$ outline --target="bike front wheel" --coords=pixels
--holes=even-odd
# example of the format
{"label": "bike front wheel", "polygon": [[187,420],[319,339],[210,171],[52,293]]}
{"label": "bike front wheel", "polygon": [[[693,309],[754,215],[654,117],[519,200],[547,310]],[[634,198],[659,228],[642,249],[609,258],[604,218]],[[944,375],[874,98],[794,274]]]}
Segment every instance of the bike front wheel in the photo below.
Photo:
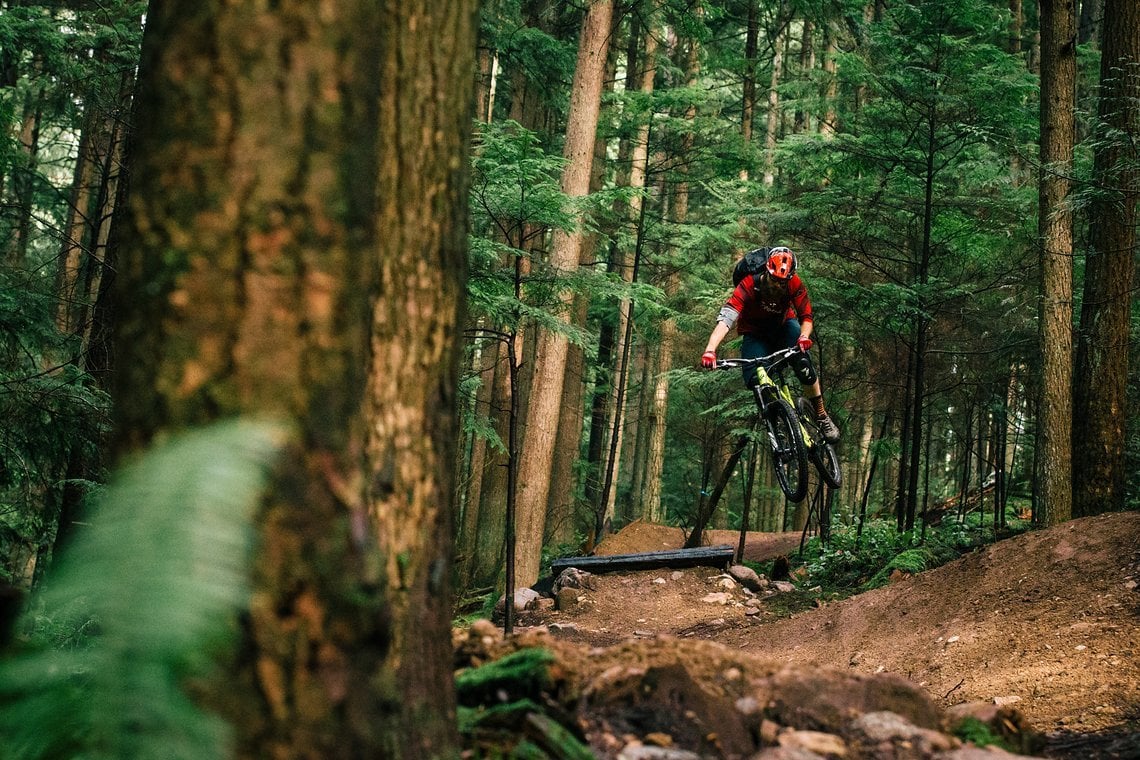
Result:
{"label": "bike front wheel", "polygon": [[780,398],[767,405],[765,412],[765,422],[769,435],[775,473],[778,484],[785,495],[792,502],[802,501],[808,491],[808,481],[807,458],[798,420],[790,404]]}

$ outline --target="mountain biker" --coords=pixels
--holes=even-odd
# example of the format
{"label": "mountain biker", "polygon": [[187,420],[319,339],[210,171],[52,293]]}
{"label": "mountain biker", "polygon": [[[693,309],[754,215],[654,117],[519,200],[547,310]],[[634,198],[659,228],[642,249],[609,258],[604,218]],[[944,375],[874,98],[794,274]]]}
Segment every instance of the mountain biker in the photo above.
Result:
{"label": "mountain biker", "polygon": [[[808,352],[812,344],[813,315],[806,287],[796,272],[797,261],[794,253],[787,247],[779,246],[770,249],[763,267],[758,273],[743,276],[720,312],[702,357],[702,366],[710,369],[716,365],[716,350],[734,325],[742,338],[741,356],[746,359],[758,358],[784,348],[799,347],[800,352],[792,363],[793,370],[805,389],[805,396],[813,405],[820,431],[828,442],[835,443],[840,439],[840,431],[826,411],[820,385]],[[745,372],[745,383],[751,387],[759,381],[754,369]]]}

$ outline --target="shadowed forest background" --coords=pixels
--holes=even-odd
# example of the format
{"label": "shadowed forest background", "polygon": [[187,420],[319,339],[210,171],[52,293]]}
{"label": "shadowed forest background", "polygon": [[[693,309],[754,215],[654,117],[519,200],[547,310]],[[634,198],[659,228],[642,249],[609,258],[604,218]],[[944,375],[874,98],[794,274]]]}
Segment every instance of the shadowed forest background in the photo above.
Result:
{"label": "shadowed forest background", "polygon": [[[534,585],[554,557],[584,553],[630,521],[770,531],[848,527],[886,520],[900,535],[924,532],[929,511],[979,514],[997,532],[1013,519],[1039,526],[1140,506],[1140,378],[1134,272],[1140,167],[1140,9],[1132,2],[701,0],[424,2],[292,4],[115,2],[0,3],[0,410],[0,579],[8,586],[5,637],[43,648],[10,660],[1,698],[18,705],[59,649],[87,650],[86,621],[101,620],[102,665],[73,665],[95,682],[135,655],[152,619],[115,616],[153,603],[202,612],[201,638],[155,627],[155,661],[183,675],[208,641],[242,641],[225,659],[237,686],[202,668],[191,690],[237,731],[175,713],[116,718],[91,710],[86,735],[24,733],[19,756],[66,756],[85,735],[131,756],[138,725],[181,726],[183,757],[214,740],[246,756],[445,753],[456,745],[448,633],[453,612],[492,603],[508,586]],[[795,249],[816,313],[813,354],[841,439],[842,485],[787,504],[755,449],[741,459],[711,515],[709,499],[754,408],[737,375],[695,369],[742,253],[778,243]],[[81,599],[107,599],[183,550],[192,558],[131,600],[84,614]],[[71,543],[120,585],[73,568],[53,585],[75,592],[31,603]],[[198,585],[183,581],[213,559],[228,571]],[[119,492],[107,482],[148,450],[151,470],[127,470]],[[211,429],[185,440],[177,434],[236,417],[261,421]],[[117,531],[96,530],[97,503],[116,519]],[[76,683],[61,677],[52,686],[64,704]]]}

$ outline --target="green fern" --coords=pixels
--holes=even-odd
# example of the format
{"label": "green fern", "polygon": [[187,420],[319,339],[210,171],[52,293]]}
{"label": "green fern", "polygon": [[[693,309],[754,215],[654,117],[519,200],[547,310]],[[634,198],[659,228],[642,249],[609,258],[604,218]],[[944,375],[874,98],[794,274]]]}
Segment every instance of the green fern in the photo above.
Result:
{"label": "green fern", "polygon": [[227,422],[173,439],[126,466],[99,499],[91,521],[61,559],[34,608],[55,629],[87,630],[86,645],[62,651],[34,638],[27,650],[0,663],[0,758],[207,758],[227,755],[228,730],[222,721],[201,711],[183,692],[184,681],[203,670],[210,647],[222,644],[233,612],[247,597],[251,514],[263,489],[268,467],[285,438],[284,429],[272,423]]}

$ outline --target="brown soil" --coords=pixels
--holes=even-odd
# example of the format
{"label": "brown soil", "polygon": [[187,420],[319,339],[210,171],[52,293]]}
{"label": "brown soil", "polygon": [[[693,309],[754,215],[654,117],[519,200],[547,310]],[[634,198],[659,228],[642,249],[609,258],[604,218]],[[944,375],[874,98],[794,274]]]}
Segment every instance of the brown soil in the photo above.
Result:
{"label": "brown soil", "polygon": [[[602,647],[632,640],[660,641],[660,636],[709,640],[764,659],[791,664],[839,667],[854,673],[893,673],[912,681],[943,706],[978,700],[1013,704],[1035,728],[1050,735],[1050,756],[1086,757],[1082,736],[1110,736],[1117,750],[1100,757],[1140,757],[1140,513],[1129,512],[1082,519],[997,542],[947,565],[842,601],[820,601],[804,590],[765,597],[758,614],[747,615],[743,588],[723,588],[724,575],[713,569],[659,570],[595,575],[577,610],[524,613],[520,625],[546,625],[556,640]],[[638,522],[609,538],[598,548],[599,555],[678,549],[684,540],[680,530]],[[759,562],[798,548],[799,534],[748,534],[745,557]],[[738,532],[713,531],[706,544],[737,543]],[[702,601],[713,591],[732,595],[725,604]]]}

